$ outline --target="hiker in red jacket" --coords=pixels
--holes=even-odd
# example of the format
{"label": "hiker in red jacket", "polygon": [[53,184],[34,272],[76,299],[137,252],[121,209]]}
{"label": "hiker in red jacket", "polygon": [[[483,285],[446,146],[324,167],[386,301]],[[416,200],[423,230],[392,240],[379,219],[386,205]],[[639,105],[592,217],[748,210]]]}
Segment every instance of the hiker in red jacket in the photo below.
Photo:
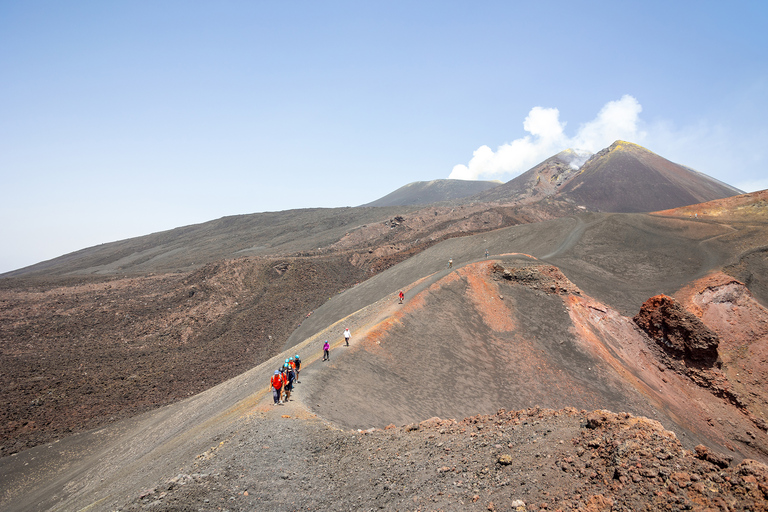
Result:
{"label": "hiker in red jacket", "polygon": [[281,396],[283,387],[285,383],[282,373],[277,369],[274,374],[271,378],[271,386],[272,386],[274,405],[282,404]]}
{"label": "hiker in red jacket", "polygon": [[401,290],[399,293],[399,303],[402,304],[404,299],[404,294]]}

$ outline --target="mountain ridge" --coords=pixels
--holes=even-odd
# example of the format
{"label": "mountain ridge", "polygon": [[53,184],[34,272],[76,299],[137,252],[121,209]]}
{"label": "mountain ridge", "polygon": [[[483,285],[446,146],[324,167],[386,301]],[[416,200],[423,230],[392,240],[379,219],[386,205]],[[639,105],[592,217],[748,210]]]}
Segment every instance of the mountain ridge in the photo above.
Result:
{"label": "mountain ridge", "polygon": [[445,179],[435,179],[437,180],[411,182],[384,196],[374,201],[360,206],[365,207],[402,206],[419,205],[425,205],[460,199],[474,195],[485,190],[491,189],[501,184],[501,181],[492,181]]}
{"label": "mountain ridge", "polygon": [[[578,170],[573,167],[574,160],[580,162],[584,155],[570,150],[562,151],[506,183],[480,182],[485,190],[477,194],[449,199],[459,189],[466,193],[477,184],[460,180],[437,180],[409,184],[375,201],[395,202],[397,198],[412,204],[428,187],[440,201],[436,203],[332,208],[310,208],[233,216],[88,248],[20,269],[4,273],[0,278],[51,275],[115,275],[148,272],[189,271],[218,259],[277,254],[313,254],[332,246],[336,249],[341,241],[362,230],[370,232],[372,224],[378,226],[368,243],[375,245],[374,239],[402,239],[403,224],[395,219],[411,215],[419,218],[420,229],[427,233],[431,227],[468,217],[467,222],[452,231],[458,235],[463,228],[472,231],[499,228],[509,224],[569,215],[579,210],[619,212],[657,211],[731,196],[741,192],[735,188],[671,162],[633,143],[618,141],[611,146],[593,155]],[[635,171],[651,180],[640,187]],[[406,243],[413,243],[424,238],[413,235]]]}

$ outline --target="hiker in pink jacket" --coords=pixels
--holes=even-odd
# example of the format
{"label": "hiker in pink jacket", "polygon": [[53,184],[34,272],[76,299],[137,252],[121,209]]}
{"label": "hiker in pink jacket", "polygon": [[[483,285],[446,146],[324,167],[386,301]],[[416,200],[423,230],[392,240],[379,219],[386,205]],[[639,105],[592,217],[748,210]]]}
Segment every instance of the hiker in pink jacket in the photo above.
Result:
{"label": "hiker in pink jacket", "polygon": [[326,361],[330,359],[329,355],[329,351],[330,347],[328,340],[325,340],[325,342],[323,346],[324,354],[323,361]]}

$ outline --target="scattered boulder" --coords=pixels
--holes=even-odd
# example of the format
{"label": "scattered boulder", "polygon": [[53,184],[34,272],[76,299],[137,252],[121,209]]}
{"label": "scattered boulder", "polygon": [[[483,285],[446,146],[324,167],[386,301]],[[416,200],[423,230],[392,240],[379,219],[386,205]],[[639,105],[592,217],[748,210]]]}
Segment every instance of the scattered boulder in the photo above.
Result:
{"label": "scattered boulder", "polygon": [[513,457],[509,454],[503,454],[498,457],[497,462],[502,465],[508,465],[512,464],[513,460]]}
{"label": "scattered boulder", "polygon": [[732,457],[723,455],[709,450],[705,445],[697,445],[695,448],[696,456],[698,459],[707,461],[721,468],[728,468],[732,460]]}
{"label": "scattered boulder", "polygon": [[613,420],[616,416],[615,414],[608,411],[602,410],[597,410],[589,413],[587,417],[586,427],[590,429],[596,429]]}

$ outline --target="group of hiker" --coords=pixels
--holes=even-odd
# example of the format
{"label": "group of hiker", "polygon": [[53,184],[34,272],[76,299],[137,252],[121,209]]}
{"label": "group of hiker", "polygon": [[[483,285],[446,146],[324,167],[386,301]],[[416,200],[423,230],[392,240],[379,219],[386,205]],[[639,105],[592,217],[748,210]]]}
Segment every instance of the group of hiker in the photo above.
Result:
{"label": "group of hiker", "polygon": [[294,384],[299,382],[299,376],[301,365],[301,360],[298,354],[296,356],[286,359],[282,367],[277,370],[271,378],[271,383],[273,394],[273,400],[276,405],[285,403],[289,400]]}
{"label": "group of hiker", "polygon": [[[271,378],[271,383],[273,394],[273,400],[276,405],[283,404],[289,400],[294,384],[299,384],[299,376],[301,365],[301,360],[298,354],[296,356],[285,359],[285,363],[277,370]],[[323,361],[328,361],[330,358],[330,344],[328,340],[325,340],[323,346]],[[349,346],[349,342],[351,335],[349,328],[346,328],[343,334],[346,346]],[[404,295],[403,291],[399,291],[398,296],[400,305],[404,300]],[[452,268],[454,259],[450,258],[448,264],[448,268]],[[486,248],[484,257],[488,258],[489,252]],[[306,316],[308,317],[313,313],[311,312]]]}
{"label": "group of hiker", "polygon": [[[275,405],[283,404],[289,400],[294,384],[300,383],[299,379],[299,375],[301,367],[301,360],[298,354],[296,356],[285,359],[285,363],[274,373],[270,380]],[[323,347],[324,354],[323,361],[330,360],[330,345],[328,340],[325,340]],[[343,334],[346,346],[349,346],[349,342],[351,335],[349,328],[346,328]]]}

